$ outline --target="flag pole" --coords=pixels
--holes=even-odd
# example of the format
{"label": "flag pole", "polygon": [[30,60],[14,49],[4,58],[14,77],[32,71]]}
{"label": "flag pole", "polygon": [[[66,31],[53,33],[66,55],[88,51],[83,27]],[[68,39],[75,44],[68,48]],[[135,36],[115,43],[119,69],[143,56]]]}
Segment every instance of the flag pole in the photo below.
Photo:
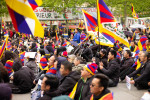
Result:
{"label": "flag pole", "polygon": [[97,0],[96,4],[97,2],[97,19],[98,31],[98,38],[99,44],[99,48],[98,48],[100,52],[100,42],[99,29],[99,21],[100,23],[99,18],[100,17],[98,13],[100,13],[99,10],[98,1],[100,0]]}

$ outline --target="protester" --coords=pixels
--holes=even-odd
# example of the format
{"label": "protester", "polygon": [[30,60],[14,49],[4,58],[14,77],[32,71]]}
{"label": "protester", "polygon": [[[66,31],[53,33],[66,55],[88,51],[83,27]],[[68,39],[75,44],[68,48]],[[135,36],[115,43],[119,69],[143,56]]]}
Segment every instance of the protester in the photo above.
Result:
{"label": "protester", "polygon": [[53,95],[57,95],[55,96],[62,95],[69,95],[69,94],[72,90],[77,81],[80,79],[80,74],[74,71],[72,71],[72,64],[70,62],[66,61],[64,62],[62,62],[61,65],[60,72],[61,76],[62,76],[64,77],[59,80],[59,85],[57,90],[55,91],[54,91]]}
{"label": "protester", "polygon": [[108,56],[109,62],[105,70],[104,66],[103,68],[103,64],[101,61],[99,67],[102,73],[108,76],[109,78],[109,85],[110,87],[114,87],[117,86],[117,85],[119,81],[119,75],[120,71],[119,66],[120,66],[116,60],[116,56],[117,54],[115,50],[111,50],[111,52],[110,50]]}
{"label": "protester", "polygon": [[43,94],[41,95],[44,95],[37,100],[52,100],[52,97],[54,97],[53,92],[54,91],[57,89],[59,82],[59,81],[56,76],[52,75],[45,75],[42,81],[41,88],[41,89],[43,92]]}
{"label": "protester", "polygon": [[80,43],[80,32],[76,29],[75,28],[75,32],[73,40],[74,41],[78,43]]}
{"label": "protester", "polygon": [[12,100],[12,91],[8,84],[0,83],[0,91],[1,89],[0,94],[0,100]]}
{"label": "protester", "polygon": [[2,63],[0,63],[0,83],[8,83],[10,79],[9,78],[8,72],[6,68],[5,69]]}
{"label": "protester", "polygon": [[33,82],[33,81],[35,77],[32,71],[27,67],[22,67],[21,63],[17,62],[12,66],[14,67],[12,67],[14,71],[14,75],[10,77],[12,78],[10,78],[13,82],[13,84],[10,84],[10,86],[12,89],[12,93],[17,93],[17,94],[30,92],[33,87],[34,87]]}
{"label": "protester", "polygon": [[132,54],[131,56],[131,51],[129,50],[125,50],[124,55],[123,53],[124,57],[122,61],[121,60],[120,69],[120,75],[126,68],[127,70],[127,68],[132,66],[134,62],[132,58],[131,59]]}
{"label": "protester", "polygon": [[77,71],[77,72],[81,73],[82,68],[83,70],[83,66],[85,66],[85,65],[84,61],[82,57],[76,57],[74,60],[74,65],[72,69],[73,71]]}
{"label": "protester", "polygon": [[130,83],[135,85],[137,88],[138,89],[148,89],[149,88],[148,83],[150,80],[149,76],[150,74],[150,70],[149,59],[148,61],[149,56],[147,52],[145,51],[143,51],[140,57],[140,59],[142,62],[141,67],[137,70],[130,74],[129,77],[133,77],[133,80],[130,81]]}
{"label": "protester", "polygon": [[90,64],[89,64],[83,67],[83,70],[81,70],[81,78],[78,82],[74,87],[73,91],[70,93],[70,97],[73,99],[78,100],[89,100],[89,99],[91,96],[92,95],[90,91],[90,85],[94,75],[95,75],[97,69],[97,65],[94,63]]}
{"label": "protester", "polygon": [[19,53],[17,49],[18,48],[18,44],[14,43],[13,45],[12,43],[12,51],[18,55]]}
{"label": "protester", "polygon": [[93,53],[91,49],[90,47],[89,49],[89,44],[85,44],[84,47],[84,49],[81,55],[82,58],[83,56],[83,60],[84,58],[87,62],[91,61],[92,57],[93,57]]}
{"label": "protester", "polygon": [[90,85],[90,90],[92,94],[91,99],[94,100],[99,100],[103,98],[107,98],[107,100],[113,100],[113,97],[111,93],[110,94],[110,90],[107,89],[109,81],[108,77],[102,74],[99,74],[95,75]]}
{"label": "protester", "polygon": [[37,66],[35,59],[36,58],[29,58],[26,60],[28,60],[24,65],[26,66],[32,70],[35,76],[37,75],[37,69],[38,71]]}
{"label": "protester", "polygon": [[72,54],[73,55],[68,55],[68,61],[73,64],[74,64],[74,59],[75,61],[76,56]]}

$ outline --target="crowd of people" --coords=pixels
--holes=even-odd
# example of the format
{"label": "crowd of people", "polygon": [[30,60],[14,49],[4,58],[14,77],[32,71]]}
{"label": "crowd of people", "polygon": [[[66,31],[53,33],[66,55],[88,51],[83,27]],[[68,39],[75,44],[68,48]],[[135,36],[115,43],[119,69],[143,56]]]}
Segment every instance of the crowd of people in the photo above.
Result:
{"label": "crowd of people", "polygon": [[[150,49],[150,45],[149,32],[144,31],[140,29],[136,29],[131,31],[136,35],[127,35],[128,40],[131,48],[128,48],[122,43],[118,41],[114,42],[114,47],[110,47],[99,45],[95,43],[91,36],[88,36],[85,29],[75,29],[75,31],[69,35],[60,31],[56,32],[58,36],[58,40],[55,35],[47,35],[43,38],[35,37],[30,35],[26,36],[22,35],[21,34],[14,38],[9,38],[6,48],[1,58],[0,65],[0,90],[4,90],[0,92],[0,100],[12,100],[12,93],[16,94],[20,94],[27,93],[31,92],[31,99],[34,100],[99,100],[103,98],[107,98],[107,100],[113,100],[113,96],[112,91],[109,90],[108,87],[117,87],[118,83],[125,81],[126,77],[127,76],[133,79],[129,82],[132,84],[138,89],[150,89],[150,55],[149,53]],[[141,51],[138,46],[138,41],[144,37],[146,38],[145,43]],[[36,52],[34,57],[25,56],[27,52]],[[5,40],[1,38],[0,45],[2,45]]]}

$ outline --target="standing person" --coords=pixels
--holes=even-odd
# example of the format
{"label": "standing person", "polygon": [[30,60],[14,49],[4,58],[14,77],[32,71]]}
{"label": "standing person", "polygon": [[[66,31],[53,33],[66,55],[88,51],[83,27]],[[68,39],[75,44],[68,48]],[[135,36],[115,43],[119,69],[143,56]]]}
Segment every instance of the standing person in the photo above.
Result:
{"label": "standing person", "polygon": [[81,43],[86,37],[85,30],[83,30],[81,34],[81,38],[80,36]]}
{"label": "standing person", "polygon": [[80,43],[80,33],[76,28],[75,30],[75,34],[73,40],[74,41],[78,43]]}
{"label": "standing person", "polygon": [[90,85],[90,90],[92,94],[91,98],[89,99],[92,100],[101,100],[103,97],[103,100],[113,100],[113,97],[111,92],[110,94],[110,90],[107,89],[109,80],[108,77],[102,74],[99,74],[95,75]]}
{"label": "standing person", "polygon": [[109,62],[106,68],[103,67],[103,63],[101,62],[99,67],[102,73],[108,76],[109,78],[109,85],[110,87],[114,87],[117,86],[117,85],[119,81],[119,75],[120,71],[119,66],[120,66],[117,61],[116,56],[117,54],[115,50],[111,50],[111,52],[110,50],[108,56]]}
{"label": "standing person", "polygon": [[93,63],[91,64],[87,64],[89,65],[84,66],[83,70],[81,72],[81,78],[76,84],[73,89],[73,90],[70,94],[69,96],[73,99],[76,100],[89,100],[92,94],[91,95],[90,89],[90,85],[94,75],[95,75],[97,68],[97,64]]}

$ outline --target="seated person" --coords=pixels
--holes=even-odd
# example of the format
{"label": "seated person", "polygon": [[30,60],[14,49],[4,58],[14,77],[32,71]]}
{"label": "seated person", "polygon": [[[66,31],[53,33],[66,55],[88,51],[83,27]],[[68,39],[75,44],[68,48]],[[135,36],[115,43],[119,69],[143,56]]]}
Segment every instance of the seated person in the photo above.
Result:
{"label": "seated person", "polygon": [[130,81],[130,83],[135,85],[137,88],[138,89],[148,89],[149,88],[148,83],[150,80],[150,76],[149,78],[150,74],[150,63],[148,59],[149,57],[148,53],[145,51],[143,51],[140,57],[140,59],[142,63],[140,68],[136,70],[128,76],[131,77],[133,77],[133,80]]}
{"label": "seated person", "polygon": [[12,100],[12,91],[10,87],[9,88],[8,84],[0,83],[0,91],[1,89],[0,94],[0,100]]}
{"label": "seated person", "polygon": [[15,62],[12,68],[13,68],[14,72],[14,75],[10,77],[12,78],[9,79],[13,80],[13,84],[9,84],[12,89],[12,93],[25,93],[30,92],[34,85],[33,86],[33,81],[35,77],[34,74],[30,68],[26,67],[22,67],[22,64],[19,62]]}
{"label": "seated person", "polygon": [[119,66],[120,66],[117,61],[116,56],[117,54],[115,50],[111,50],[111,52],[110,50],[108,56],[109,62],[110,63],[108,63],[106,68],[103,67],[103,64],[104,63],[100,62],[100,66],[99,67],[101,71],[101,73],[102,73],[108,76],[109,78],[109,86],[112,87],[117,86],[117,85],[119,81],[119,75],[120,71]]}
{"label": "seated person", "polygon": [[89,100],[92,94],[91,95],[90,88],[90,84],[92,80],[94,75],[95,75],[97,68],[97,64],[93,63],[91,64],[89,64],[83,67],[83,70],[81,70],[81,79],[77,82],[72,91],[69,95],[70,97],[71,98],[75,100]]}
{"label": "seated person", "polygon": [[119,75],[122,81],[123,79],[124,81],[124,77],[122,76],[127,76],[123,74],[126,74],[127,70],[128,68],[129,70],[129,66],[131,69],[132,64],[133,66],[134,61],[131,57],[131,51],[129,50],[125,50],[124,55],[123,53],[124,57],[122,61],[121,60],[120,71],[120,75]]}
{"label": "seated person", "polygon": [[110,94],[110,90],[107,89],[109,80],[108,77],[102,74],[99,74],[95,75],[90,85],[90,90],[92,94],[91,99],[94,100],[99,100],[103,98],[107,98],[107,100],[113,100],[113,97],[111,93]]}
{"label": "seated person", "polygon": [[77,71],[77,72],[81,73],[81,71],[83,68],[84,65],[85,67],[84,61],[82,57],[76,57],[74,60],[74,66],[72,68],[73,71]]}
{"label": "seated person", "polygon": [[51,100],[52,96],[53,98],[54,96],[52,92],[56,90],[59,84],[59,81],[56,76],[52,75],[45,75],[42,81],[41,88],[41,89],[43,92],[43,97],[41,97],[37,100]]}
{"label": "seated person", "polygon": [[77,81],[80,79],[80,74],[75,71],[72,71],[72,64],[70,62],[66,61],[64,62],[62,62],[61,65],[60,72],[61,76],[62,76],[64,77],[59,80],[59,85],[56,91],[54,91],[53,95],[57,96],[60,95],[69,95],[69,94],[72,90]]}

